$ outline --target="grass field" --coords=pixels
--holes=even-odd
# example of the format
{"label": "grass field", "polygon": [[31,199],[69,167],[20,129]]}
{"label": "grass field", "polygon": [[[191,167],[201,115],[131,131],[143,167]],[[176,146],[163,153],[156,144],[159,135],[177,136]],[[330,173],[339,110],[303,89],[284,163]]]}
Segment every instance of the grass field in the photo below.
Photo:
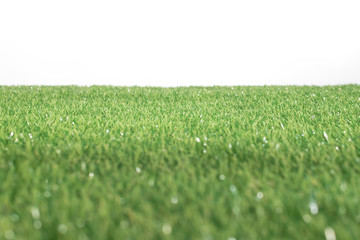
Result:
{"label": "grass field", "polygon": [[360,239],[360,85],[344,85],[329,87],[202,87],[178,88],[64,87],[0,87],[0,239],[223,239],[329,239]]}

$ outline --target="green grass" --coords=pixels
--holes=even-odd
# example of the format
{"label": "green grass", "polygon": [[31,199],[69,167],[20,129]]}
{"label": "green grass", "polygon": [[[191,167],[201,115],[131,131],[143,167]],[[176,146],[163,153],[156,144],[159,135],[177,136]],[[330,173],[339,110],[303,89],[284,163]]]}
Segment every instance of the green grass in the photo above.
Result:
{"label": "green grass", "polygon": [[63,87],[0,87],[0,239],[233,239],[325,239],[325,228],[330,236],[332,228],[338,239],[358,239],[360,235],[360,85],[346,85],[329,87],[201,87],[179,88]]}

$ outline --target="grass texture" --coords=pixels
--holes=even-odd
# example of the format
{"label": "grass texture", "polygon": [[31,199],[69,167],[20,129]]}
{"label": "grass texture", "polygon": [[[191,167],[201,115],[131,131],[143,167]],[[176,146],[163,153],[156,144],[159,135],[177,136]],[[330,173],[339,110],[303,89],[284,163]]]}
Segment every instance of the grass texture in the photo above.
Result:
{"label": "grass texture", "polygon": [[42,87],[38,86],[0,87],[0,239],[202,239],[206,240],[275,239],[360,239],[360,85],[344,85],[327,87],[266,86],[262,87],[191,87],[187,88],[111,87],[100,86],[86,87]]}

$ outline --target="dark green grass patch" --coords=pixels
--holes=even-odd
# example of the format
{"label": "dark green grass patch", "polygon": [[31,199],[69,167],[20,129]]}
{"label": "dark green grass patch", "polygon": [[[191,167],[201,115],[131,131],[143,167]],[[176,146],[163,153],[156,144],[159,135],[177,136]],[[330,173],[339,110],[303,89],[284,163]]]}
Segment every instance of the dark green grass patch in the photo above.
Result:
{"label": "dark green grass patch", "polygon": [[324,239],[335,234],[338,239],[358,239],[360,235],[360,85],[346,85],[329,87],[199,87],[182,88],[62,87],[0,87],[0,239],[238,239]]}

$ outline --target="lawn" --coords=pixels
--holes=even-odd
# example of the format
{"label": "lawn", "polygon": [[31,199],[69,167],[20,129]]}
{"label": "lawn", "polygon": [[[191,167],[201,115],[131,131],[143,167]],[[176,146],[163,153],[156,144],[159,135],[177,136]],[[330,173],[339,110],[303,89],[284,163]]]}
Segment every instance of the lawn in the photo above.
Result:
{"label": "lawn", "polygon": [[322,87],[269,86],[261,87],[194,87],[184,88],[116,87],[95,86],[91,87],[49,87],[31,86],[12,87],[0,86],[0,239],[202,239],[206,240],[279,239],[360,239],[360,84]]}

